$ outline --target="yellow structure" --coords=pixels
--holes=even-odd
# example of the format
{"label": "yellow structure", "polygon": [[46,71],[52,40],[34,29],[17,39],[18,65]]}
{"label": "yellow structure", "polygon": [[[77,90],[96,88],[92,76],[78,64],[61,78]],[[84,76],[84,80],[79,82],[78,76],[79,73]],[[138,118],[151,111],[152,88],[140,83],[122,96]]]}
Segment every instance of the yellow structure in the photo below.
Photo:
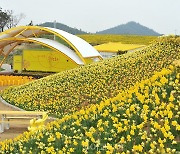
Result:
{"label": "yellow structure", "polygon": [[145,47],[145,45],[133,44],[123,44],[120,42],[110,42],[108,43],[102,44],[95,46],[94,46],[96,50],[98,50],[104,58],[107,57],[113,57],[111,56],[116,55],[119,53],[117,52],[127,51],[131,51],[139,49]]}
{"label": "yellow structure", "polygon": [[123,44],[120,42],[111,42],[103,44],[95,46],[94,46],[96,50],[100,51],[101,52],[118,52],[119,50],[124,51],[129,50],[133,50],[135,49],[144,47],[146,45],[132,44]]}
{"label": "yellow structure", "polygon": [[14,62],[13,64],[14,68],[12,69],[20,71],[22,70],[33,71],[37,71],[54,72],[59,72],[65,70],[74,68],[78,66],[76,63],[75,63],[69,58],[63,55],[62,53],[54,51],[48,50],[24,50],[22,56],[14,56]]}
{"label": "yellow structure", "polygon": [[[46,69],[46,70],[50,70],[48,69],[53,66],[56,64],[62,65],[60,64],[65,64],[65,60],[69,62],[66,66],[67,66],[66,69],[73,68],[80,65],[84,65],[92,61],[102,60],[102,57],[97,50],[85,41],[82,39],[76,36],[61,30],[53,28],[36,26],[21,26],[13,28],[12,28],[2,33],[0,33],[0,54],[3,58],[1,62],[0,61],[0,66],[2,65],[4,61],[7,57],[14,49],[14,48],[20,44],[25,43],[36,43],[46,47],[61,54],[61,62],[49,61],[50,62],[48,65],[43,67],[50,67]],[[39,37],[43,34],[52,34],[66,42],[70,47],[65,46],[57,41]],[[22,67],[27,67],[28,62],[24,61],[24,58],[22,57],[23,61],[23,65],[18,65],[19,62],[21,60],[16,57],[15,56],[14,62],[16,61],[17,65],[14,67],[19,70],[24,68],[19,68]],[[62,66],[56,66],[56,69],[53,71],[61,70],[65,70]],[[57,58],[57,54],[52,54],[54,55],[52,56]],[[32,62],[30,69],[34,66]],[[43,58],[44,62],[42,63],[46,63],[44,59]],[[70,61],[72,62],[70,65]],[[31,58],[31,56],[28,57]]]}
{"label": "yellow structure", "polygon": [[21,55],[17,55],[13,57],[13,70],[15,70],[22,71],[23,67],[22,63],[23,64],[22,56]]}
{"label": "yellow structure", "polygon": [[[23,55],[15,55],[13,58],[13,70],[16,71],[20,72],[25,70],[28,71],[36,71],[53,72],[58,72],[78,67],[78,64],[74,63],[69,57],[65,56],[60,52],[53,51],[49,50],[41,50],[35,49],[33,50],[25,50],[23,51]],[[93,62],[92,59],[88,58],[90,59],[86,59],[86,63],[91,63]]]}

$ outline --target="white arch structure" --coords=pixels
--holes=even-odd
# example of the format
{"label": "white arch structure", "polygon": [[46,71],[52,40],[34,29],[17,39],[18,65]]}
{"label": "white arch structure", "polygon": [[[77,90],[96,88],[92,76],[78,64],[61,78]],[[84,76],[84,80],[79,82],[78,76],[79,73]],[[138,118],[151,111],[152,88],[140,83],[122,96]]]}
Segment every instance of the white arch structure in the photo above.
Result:
{"label": "white arch structure", "polygon": [[[76,36],[61,30],[53,28],[36,26],[21,26],[13,28],[12,28],[2,33],[0,33],[0,55],[4,56],[3,60],[1,61],[0,66],[1,66],[9,54],[19,43],[26,42],[33,42],[39,44],[40,44],[54,50],[62,52],[64,55],[68,57],[77,64],[81,65],[86,64],[85,59],[88,58],[97,58],[101,60],[103,58],[102,57],[97,50],[88,43],[82,39]],[[40,36],[42,34],[53,34],[58,37],[65,41],[73,50],[65,46],[60,43],[53,40],[42,38],[38,38],[39,34]]]}

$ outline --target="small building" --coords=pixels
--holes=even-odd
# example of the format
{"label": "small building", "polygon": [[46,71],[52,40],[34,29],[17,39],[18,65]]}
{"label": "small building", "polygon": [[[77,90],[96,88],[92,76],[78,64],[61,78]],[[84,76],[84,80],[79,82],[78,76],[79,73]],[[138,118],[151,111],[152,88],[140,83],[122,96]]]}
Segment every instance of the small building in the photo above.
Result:
{"label": "small building", "polygon": [[103,58],[108,58],[121,54],[125,53],[129,51],[134,51],[142,48],[146,46],[145,45],[133,44],[123,44],[120,42],[111,42],[103,44],[95,46],[94,46],[96,50],[98,50]]}

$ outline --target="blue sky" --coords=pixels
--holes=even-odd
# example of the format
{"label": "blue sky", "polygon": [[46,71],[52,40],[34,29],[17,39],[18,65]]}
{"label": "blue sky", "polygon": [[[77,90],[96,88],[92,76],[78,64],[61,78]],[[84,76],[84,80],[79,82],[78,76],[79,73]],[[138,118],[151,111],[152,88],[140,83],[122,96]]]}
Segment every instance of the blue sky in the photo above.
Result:
{"label": "blue sky", "polygon": [[94,32],[102,30],[126,23],[130,21],[134,21],[139,23],[152,29],[162,34],[180,34],[180,0],[117,0],[29,0],[31,1],[23,0],[0,0],[0,6],[4,10],[6,9],[13,10],[15,15],[16,14],[24,13],[26,17],[22,20],[19,25],[26,25],[32,20],[34,24],[42,23],[48,21],[55,21],[65,24],[69,26],[78,28],[88,32]]}

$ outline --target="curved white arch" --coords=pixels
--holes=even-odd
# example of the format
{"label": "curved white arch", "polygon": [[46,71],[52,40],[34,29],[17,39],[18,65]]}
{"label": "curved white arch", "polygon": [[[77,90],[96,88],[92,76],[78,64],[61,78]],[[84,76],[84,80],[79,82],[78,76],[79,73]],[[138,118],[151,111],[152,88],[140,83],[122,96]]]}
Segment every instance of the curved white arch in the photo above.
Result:
{"label": "curved white arch", "polygon": [[28,40],[34,40],[40,43],[41,45],[42,43],[52,47],[53,48],[57,50],[62,52],[62,53],[70,58],[78,64],[81,65],[85,64],[83,62],[74,51],[64,45],[57,42],[56,41],[43,38],[28,38]]}
{"label": "curved white arch", "polygon": [[55,32],[61,35],[73,44],[78,50],[84,58],[95,57],[101,57],[100,53],[93,47],[88,43],[79,37],[76,36],[66,32],[59,29],[52,28],[46,27],[44,27]]}
{"label": "curved white arch", "polygon": [[88,43],[82,39],[76,36],[61,30],[53,28],[36,26],[20,26],[8,30],[0,34],[0,39],[9,38],[9,37],[22,38],[36,37],[42,34],[50,33],[55,35],[62,39],[70,45],[81,59],[84,63],[86,63],[85,62],[84,58],[88,58],[97,57],[100,59],[102,59],[102,57],[98,51]]}
{"label": "curved white arch", "polygon": [[56,51],[60,51],[61,52],[66,56],[68,57],[77,64],[79,65],[83,65],[84,63],[80,58],[74,51],[67,47],[62,44],[59,43],[53,40],[51,40],[43,38],[16,38],[12,37],[14,38],[10,38],[2,39],[0,41],[0,47],[3,47],[3,51],[4,50],[8,51],[3,53],[6,57],[19,43],[26,42],[32,42],[40,44]]}

